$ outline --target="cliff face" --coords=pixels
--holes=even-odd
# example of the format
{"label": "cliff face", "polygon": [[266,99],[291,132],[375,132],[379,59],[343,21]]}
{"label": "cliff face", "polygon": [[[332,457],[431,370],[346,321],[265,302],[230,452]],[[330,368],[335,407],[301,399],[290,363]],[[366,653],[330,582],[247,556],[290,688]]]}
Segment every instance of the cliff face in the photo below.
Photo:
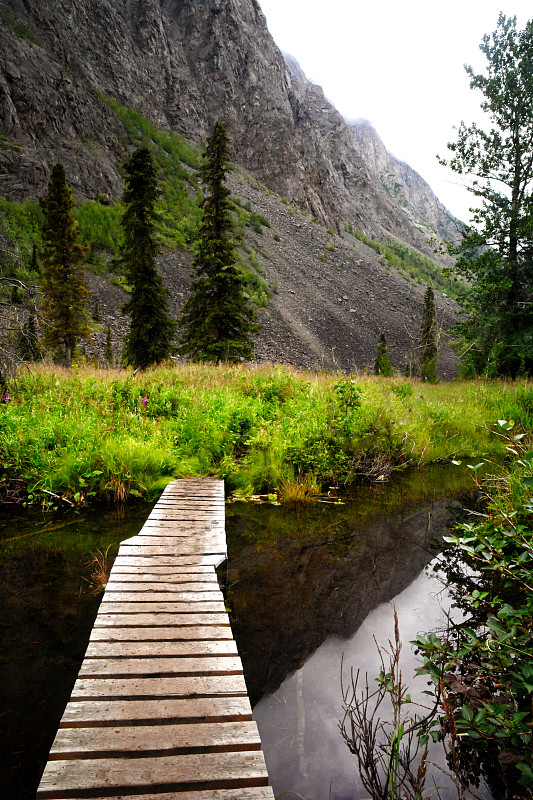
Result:
{"label": "cliff face", "polygon": [[258,0],[77,0],[76,4],[66,0],[0,0],[3,19],[0,24],[0,131],[3,136],[0,158],[1,192],[16,198],[44,190],[50,165],[62,159],[78,195],[93,196],[102,190],[115,196],[121,187],[115,164],[124,153],[121,126],[91,88],[143,113],[158,125],[171,128],[197,143],[204,139],[214,120],[222,117],[232,142],[234,158],[267,186],[306,209],[331,227],[347,220],[373,237],[387,231],[424,250],[427,234],[401,206],[405,198],[410,207],[417,207],[416,186],[399,199],[379,177],[367,157],[365,138],[352,129],[325,98],[321,88],[309,83],[294,60],[283,57],[269,34]]}

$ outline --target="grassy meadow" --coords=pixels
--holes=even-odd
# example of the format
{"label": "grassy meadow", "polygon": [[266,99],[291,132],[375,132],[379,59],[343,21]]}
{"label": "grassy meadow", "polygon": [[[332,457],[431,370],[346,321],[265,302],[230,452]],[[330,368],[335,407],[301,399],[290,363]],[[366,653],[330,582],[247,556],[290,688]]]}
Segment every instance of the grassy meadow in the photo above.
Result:
{"label": "grassy meadow", "polygon": [[497,419],[513,420],[528,431],[533,430],[533,384],[478,381],[432,385],[402,378],[348,377],[302,372],[279,366],[186,365],[157,368],[134,376],[125,371],[74,367],[72,371],[40,366],[18,377],[10,387],[9,400],[0,406],[0,489],[4,495],[23,497],[33,503],[55,503],[54,494],[75,503],[97,501],[122,502],[137,496],[154,497],[174,476],[215,475],[225,478],[228,490],[242,496],[263,493],[276,495],[278,500],[306,499],[333,485],[341,490],[362,480],[384,480],[395,470],[443,460],[503,453],[507,443],[498,434]]}

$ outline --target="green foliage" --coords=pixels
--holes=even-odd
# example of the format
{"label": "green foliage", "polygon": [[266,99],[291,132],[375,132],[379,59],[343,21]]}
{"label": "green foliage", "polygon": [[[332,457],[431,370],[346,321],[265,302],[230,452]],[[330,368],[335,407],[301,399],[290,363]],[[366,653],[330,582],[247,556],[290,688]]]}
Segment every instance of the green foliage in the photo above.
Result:
{"label": "green foliage", "polygon": [[11,17],[4,12],[0,10],[0,21],[10,27],[16,37],[26,39],[42,48],[43,46],[36,36],[24,26],[16,20]]}
{"label": "green foliage", "polygon": [[437,372],[437,357],[435,303],[433,290],[428,285],[424,297],[424,304],[423,315],[420,330],[420,374],[422,379],[432,382],[436,381],[438,377]]}
{"label": "green foliage", "polygon": [[[532,537],[533,501],[530,496],[533,483],[533,454],[530,441],[523,432],[515,433],[513,423],[502,419],[497,426],[501,435],[505,437],[515,460],[506,476],[504,494],[493,494],[489,488],[485,490],[489,514],[479,522],[459,525],[455,535],[446,539],[452,546],[443,565],[453,592],[454,603],[464,612],[466,621],[445,635],[434,633],[418,637],[415,644],[424,657],[420,673],[428,675],[436,685],[442,699],[437,729],[441,738],[455,726],[461,741],[462,750],[469,748],[478,755],[482,769],[488,772],[489,779],[499,765],[507,765],[499,776],[501,796],[531,797],[531,793],[519,794],[516,783],[526,787],[533,784],[532,715],[533,683],[533,556]],[[474,477],[481,464],[467,465]]]}
{"label": "green foliage", "polygon": [[123,311],[130,316],[130,329],[126,336],[123,355],[126,361],[136,368],[144,369],[153,364],[157,364],[169,356],[176,324],[168,316],[168,293],[156,268],[157,245],[155,239],[155,204],[158,193],[156,167],[149,148],[138,148],[125,163],[126,183],[123,201],[125,209],[122,220],[123,236],[120,258],[127,279],[131,287],[130,299],[123,307]]}
{"label": "green foliage", "polygon": [[123,498],[131,491],[150,494],[173,476],[216,474],[225,478],[229,489],[245,494],[301,487],[344,485],[382,475],[386,464],[391,471],[460,454],[465,456],[505,452],[506,442],[488,430],[493,418],[518,418],[533,402],[532,384],[518,383],[512,387],[501,383],[430,384],[400,380],[392,381],[300,373],[279,367],[189,364],[177,368],[161,367],[134,375],[109,369],[98,371],[73,367],[72,372],[34,367],[31,374],[22,371],[10,390],[11,402],[0,406],[0,485],[24,487],[37,499],[41,488],[72,498],[80,490],[82,499],[94,497]]}
{"label": "green foliage", "polygon": [[415,283],[431,283],[435,288],[456,300],[463,288],[463,283],[454,276],[450,275],[448,270],[443,271],[442,267],[424,255],[389,238],[385,244],[371,239],[348,223],[343,223],[344,229],[384,258],[389,265],[394,267],[407,279]]}
{"label": "green foliage", "polygon": [[206,195],[203,201],[203,215],[196,255],[194,262],[195,276],[191,285],[191,293],[184,306],[179,322],[182,331],[180,352],[197,360],[220,361],[235,361],[241,359],[251,359],[253,354],[253,336],[260,330],[256,323],[256,312],[245,292],[245,283],[242,271],[235,266],[236,257],[231,237],[232,221],[230,210],[229,190],[225,187],[225,177],[229,163],[228,142],[223,125],[217,121],[207,142],[200,174],[206,189]]}
{"label": "green foliage", "polygon": [[472,227],[465,231],[463,241],[454,251],[457,256],[456,272],[468,280],[460,300],[470,317],[457,324],[456,331],[464,345],[465,360],[477,373],[512,376],[533,374],[533,266],[533,185],[531,171],[531,154],[533,147],[533,19],[519,32],[516,27],[516,17],[507,18],[501,13],[493,36],[484,35],[480,48],[486,58],[486,72],[477,75],[471,67],[466,67],[471,87],[483,93],[481,107],[487,116],[487,124],[480,127],[475,123],[469,126],[462,122],[458,129],[457,141],[447,145],[453,154],[448,164],[456,173],[473,175],[474,179],[469,189],[478,200],[477,208],[472,210]]}
{"label": "green foliage", "polygon": [[378,341],[376,359],[374,365],[374,374],[383,376],[384,377],[388,377],[392,375],[392,369],[389,356],[388,355],[388,350],[386,342],[385,334],[381,333]]}
{"label": "green foliage", "polygon": [[42,266],[42,288],[44,299],[41,308],[44,330],[44,340],[56,357],[64,361],[67,367],[71,366],[73,352],[79,339],[89,333],[87,301],[89,292],[84,282],[81,265],[87,250],[78,243],[77,226],[72,214],[73,202],[71,188],[66,184],[64,168],[59,162],[52,169],[47,195],[41,202],[44,219],[42,235],[43,241]]}
{"label": "green foliage", "polygon": [[107,363],[110,368],[114,363],[114,356],[113,351],[111,334],[111,330],[109,325],[107,325],[106,332],[106,339],[104,353],[104,357]]}

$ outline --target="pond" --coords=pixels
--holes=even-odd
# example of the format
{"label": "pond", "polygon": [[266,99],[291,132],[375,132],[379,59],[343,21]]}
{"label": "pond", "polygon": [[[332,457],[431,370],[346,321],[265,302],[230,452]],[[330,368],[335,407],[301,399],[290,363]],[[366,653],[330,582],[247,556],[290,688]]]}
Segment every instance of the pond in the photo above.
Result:
{"label": "pond", "polygon": [[[404,642],[433,625],[436,615],[434,598],[437,588],[420,575],[439,549],[438,542],[450,520],[460,513],[469,483],[456,468],[439,468],[402,476],[388,483],[363,488],[343,504],[325,503],[296,508],[240,503],[226,505],[229,559],[223,579],[234,630],[274,789],[296,799],[298,793],[310,800],[360,798],[354,761],[338,733],[341,653],[347,664],[375,670],[374,633],[384,643],[390,632],[390,600],[396,598]],[[34,797],[42,769],[83,657],[100,598],[91,593],[89,562],[96,551],[116,553],[118,543],[139,531],[150,510],[140,505],[123,513],[103,509],[51,519],[32,513],[4,510],[0,517],[1,569],[0,754],[4,787],[11,800]]]}
{"label": "pond", "polygon": [[[418,664],[408,641],[440,624],[450,603],[441,583],[433,574],[434,559],[448,526],[464,516],[464,504],[473,505],[473,495],[465,496],[466,484],[456,470],[434,469],[397,478],[393,483],[364,488],[346,505],[301,507],[288,514],[286,508],[228,507],[228,543],[227,596],[232,612],[232,625],[239,649],[274,791],[291,800],[339,800],[369,797],[359,779],[356,762],[338,730],[342,714],[341,665],[344,661],[344,680],[349,683],[351,669],[367,671],[371,682],[381,666],[374,636],[381,646],[394,638],[393,604],[397,609],[403,646],[402,666],[404,679],[409,681],[413,699],[427,688],[425,679],[410,680]],[[443,799],[448,780],[438,771],[438,783]],[[443,754],[432,752],[430,756],[444,767]]]}

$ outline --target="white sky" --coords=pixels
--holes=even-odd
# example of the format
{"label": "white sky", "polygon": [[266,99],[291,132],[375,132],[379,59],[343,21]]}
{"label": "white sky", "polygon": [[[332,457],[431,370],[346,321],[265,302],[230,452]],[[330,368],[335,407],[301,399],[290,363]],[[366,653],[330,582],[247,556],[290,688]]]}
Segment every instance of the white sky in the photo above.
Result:
{"label": "white sky", "polygon": [[435,155],[448,156],[447,143],[455,138],[453,128],[463,120],[467,123],[480,119],[481,92],[470,90],[463,64],[468,63],[481,72],[486,59],[478,49],[483,35],[495,30],[500,10],[507,16],[516,16],[519,30],[533,14],[533,3],[517,0],[505,6],[505,0],[448,0],[438,3],[433,0],[259,0],[270,31],[278,46],[295,57],[310,80],[322,86],[327,97],[347,119],[365,118],[371,121],[389,151],[419,172],[450,211],[468,223],[470,216],[468,210],[474,199],[460,184],[460,177],[439,165]]}

